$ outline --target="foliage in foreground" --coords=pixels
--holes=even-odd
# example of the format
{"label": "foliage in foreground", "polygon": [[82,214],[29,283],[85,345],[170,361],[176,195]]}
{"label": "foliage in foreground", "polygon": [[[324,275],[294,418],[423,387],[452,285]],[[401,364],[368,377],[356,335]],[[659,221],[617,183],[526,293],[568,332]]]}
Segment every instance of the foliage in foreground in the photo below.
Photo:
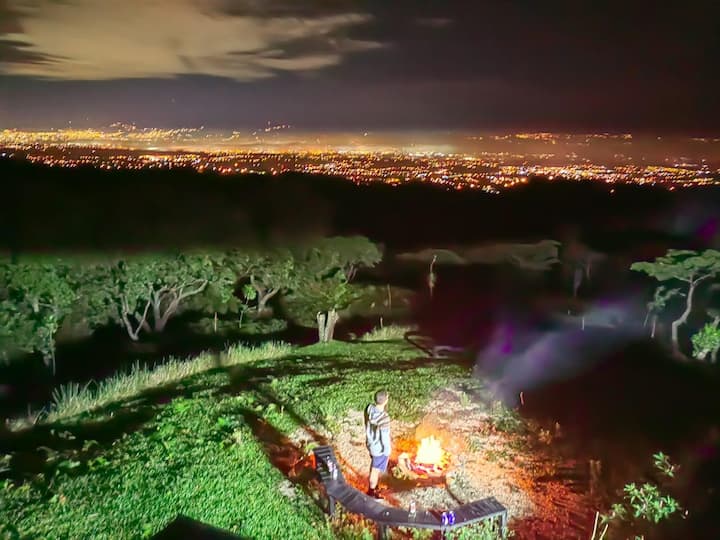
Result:
{"label": "foliage in foreground", "polygon": [[708,323],[697,333],[692,336],[693,352],[693,356],[700,360],[706,360],[709,355],[712,362],[716,362],[720,348],[720,327],[718,326],[720,322],[720,316],[716,316],[712,323]]}
{"label": "foliage in foreground", "polygon": [[71,460],[51,478],[41,478],[19,487],[5,486],[0,493],[1,521],[13,520],[21,534],[34,538],[146,538],[156,533],[180,513],[251,538],[331,538],[320,511],[296,489],[285,495],[278,489],[284,481],[282,474],[269,463],[261,445],[243,420],[244,405],[233,397],[217,400],[209,396],[174,400],[145,429],[118,440],[100,459],[84,462]]}
{"label": "foliage in foreground", "polygon": [[[624,485],[622,502],[613,504],[607,514],[599,515],[601,530],[597,531],[597,523],[591,540],[604,540],[608,531],[613,532],[622,528],[625,535],[630,529],[635,538],[642,540],[650,527],[670,518],[673,514],[681,510],[678,501],[661,490],[661,486],[655,483],[646,482],[641,485],[631,483]],[[653,455],[654,465],[662,480],[674,479],[675,467],[664,453],[659,452]]]}
{"label": "foliage in foreground", "polygon": [[[84,450],[46,450],[48,463],[45,475],[27,476],[25,484],[0,483],[0,524],[16,527],[26,538],[139,538],[153,536],[180,513],[249,538],[354,538],[367,532],[366,526],[329,525],[303,486],[294,487],[267,459],[268,439],[258,431],[258,424],[276,435],[292,433],[299,425],[332,429],[352,409],[361,410],[379,386],[391,390],[393,417],[416,420],[432,392],[467,374],[459,365],[418,359],[415,351],[401,344],[360,343],[350,344],[336,342],[292,350],[281,358],[264,358],[222,369],[214,369],[184,378],[181,388],[172,387],[170,397],[181,391],[187,397],[140,404],[134,396],[115,408],[116,417],[136,411],[139,407],[155,417],[139,431],[117,436],[116,442],[77,441]],[[112,421],[98,414],[82,417],[83,424],[66,429],[79,434],[94,424]]]}

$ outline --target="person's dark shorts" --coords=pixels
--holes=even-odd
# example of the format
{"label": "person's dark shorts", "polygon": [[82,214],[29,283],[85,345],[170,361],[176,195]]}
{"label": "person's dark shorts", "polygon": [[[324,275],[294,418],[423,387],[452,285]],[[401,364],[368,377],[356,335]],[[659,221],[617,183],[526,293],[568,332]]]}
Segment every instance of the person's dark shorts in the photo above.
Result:
{"label": "person's dark shorts", "polygon": [[387,470],[388,462],[388,456],[382,455],[380,456],[371,456],[372,461],[370,466],[373,468],[378,469],[382,472],[385,472]]}

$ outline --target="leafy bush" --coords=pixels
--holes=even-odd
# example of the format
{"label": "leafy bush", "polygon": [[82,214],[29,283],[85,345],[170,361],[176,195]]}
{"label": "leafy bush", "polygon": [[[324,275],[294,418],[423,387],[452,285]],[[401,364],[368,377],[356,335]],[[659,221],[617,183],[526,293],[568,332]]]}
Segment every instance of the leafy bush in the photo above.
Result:
{"label": "leafy bush", "polygon": [[242,333],[252,335],[261,335],[277,333],[285,331],[288,327],[288,322],[282,319],[260,319],[256,320],[250,320],[243,323],[240,329]]}
{"label": "leafy bush", "polygon": [[281,332],[287,329],[288,325],[287,321],[280,319],[256,319],[246,318],[242,321],[238,318],[232,320],[220,319],[216,321],[214,317],[206,317],[194,322],[189,325],[192,330],[198,333],[207,335],[218,334],[222,336],[263,335],[277,333]]}
{"label": "leafy bush", "polygon": [[404,339],[405,334],[416,329],[416,326],[390,325],[379,327],[378,329],[377,327],[360,337],[360,341],[391,341]]}
{"label": "leafy bush", "polygon": [[[663,493],[657,484],[647,482],[641,485],[634,483],[629,483],[624,486],[623,493],[623,501],[612,505],[608,514],[598,514],[602,530],[598,538],[597,533],[597,520],[592,539],[603,540],[609,528],[613,526],[618,527],[624,526],[631,529],[636,538],[644,539],[645,535],[637,532],[646,531],[649,524],[656,524],[667,519],[682,508],[672,496]],[[666,479],[674,478],[675,467],[664,453],[659,452],[653,455],[654,468]]]}
{"label": "leafy bush", "polygon": [[524,433],[526,430],[526,424],[518,412],[505,406],[501,401],[495,401],[492,406],[490,419],[490,423],[493,428],[499,431],[510,433]]}
{"label": "leafy bush", "polygon": [[693,356],[700,360],[705,360],[710,353],[712,361],[716,361],[718,349],[720,349],[720,328],[717,324],[707,323],[701,330],[692,336],[693,352]]}

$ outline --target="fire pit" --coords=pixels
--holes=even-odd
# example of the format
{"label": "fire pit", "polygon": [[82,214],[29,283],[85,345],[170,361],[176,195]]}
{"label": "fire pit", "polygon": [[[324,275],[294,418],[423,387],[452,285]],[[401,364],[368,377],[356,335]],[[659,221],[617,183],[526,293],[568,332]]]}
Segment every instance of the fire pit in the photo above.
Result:
{"label": "fire pit", "polygon": [[398,457],[398,465],[399,473],[403,476],[414,479],[425,478],[439,478],[445,476],[449,463],[449,455],[442,447],[441,440],[432,435],[421,439],[414,456],[407,452],[401,453]]}

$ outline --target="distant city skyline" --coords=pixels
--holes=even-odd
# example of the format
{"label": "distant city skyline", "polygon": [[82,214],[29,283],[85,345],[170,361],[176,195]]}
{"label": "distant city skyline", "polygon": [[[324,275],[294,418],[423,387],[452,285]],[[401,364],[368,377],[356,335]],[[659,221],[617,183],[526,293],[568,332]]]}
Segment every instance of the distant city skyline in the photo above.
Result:
{"label": "distant city skyline", "polygon": [[103,170],[171,169],[180,167],[226,175],[251,174],[275,175],[290,172],[338,176],[359,184],[380,182],[396,186],[409,181],[429,183],[455,189],[477,189],[497,194],[503,190],[524,184],[533,177],[595,181],[612,186],[629,183],[673,189],[720,184],[720,138],[634,137],[630,134],[587,134],[579,135],[544,133],[484,134],[436,133],[433,138],[426,133],[358,133],[294,132],[288,125],[273,126],[251,132],[227,132],[199,129],[138,129],[132,126],[117,125],[110,131],[72,129],[40,131],[0,130],[0,157],[18,158],[55,167],[71,168],[88,166]]}
{"label": "distant city skyline", "polygon": [[0,128],[102,127],[120,121],[160,127],[257,128],[267,124],[290,124],[304,130],[457,129],[675,133],[701,136],[720,133],[720,71],[719,4],[710,0],[690,0],[678,5],[638,2],[471,2],[456,0],[428,3],[405,0],[302,0],[207,0],[103,0],[0,0]]}

